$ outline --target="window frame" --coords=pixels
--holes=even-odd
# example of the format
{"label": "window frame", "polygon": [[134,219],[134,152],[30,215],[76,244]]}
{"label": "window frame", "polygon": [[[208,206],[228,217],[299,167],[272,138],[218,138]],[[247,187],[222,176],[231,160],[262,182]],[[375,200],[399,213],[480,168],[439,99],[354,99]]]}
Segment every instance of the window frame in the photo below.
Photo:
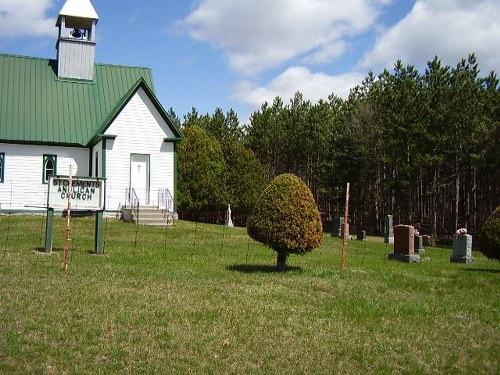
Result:
{"label": "window frame", "polygon": [[94,177],[99,177],[99,151],[96,151],[94,155],[94,164],[95,162],[94,169]]}
{"label": "window frame", "polygon": [[[42,182],[43,184],[47,184],[51,175],[57,175],[57,155],[53,154],[43,154],[42,175]],[[49,161],[52,162],[53,170],[51,174],[47,174],[47,165]]]}
{"label": "window frame", "polygon": [[5,169],[5,154],[4,152],[0,152],[0,183],[4,183]]}

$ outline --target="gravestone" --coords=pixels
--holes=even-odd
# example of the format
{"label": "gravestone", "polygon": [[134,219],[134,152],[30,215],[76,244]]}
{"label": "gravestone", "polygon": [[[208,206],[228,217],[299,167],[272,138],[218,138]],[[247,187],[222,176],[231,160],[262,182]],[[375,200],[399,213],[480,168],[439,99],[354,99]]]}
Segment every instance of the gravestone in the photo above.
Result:
{"label": "gravestone", "polygon": [[429,235],[422,235],[423,242],[423,246],[432,246],[431,236]]}
{"label": "gravestone", "polygon": [[419,235],[414,235],[414,252],[421,255],[425,254],[425,250],[423,247],[423,236]]}
{"label": "gravestone", "polygon": [[358,230],[357,236],[357,240],[365,241],[367,240],[366,235],[366,231],[362,230],[360,230],[359,232]]}
{"label": "gravestone", "polygon": [[450,258],[450,262],[465,263],[470,263],[474,262],[472,254],[472,236],[463,232],[458,231],[453,238],[453,253]]}
{"label": "gravestone", "polygon": [[391,244],[394,243],[393,221],[392,215],[387,215],[385,222],[385,235],[384,242],[387,243]]}
{"label": "gravestone", "polygon": [[342,237],[343,235],[343,230],[344,218],[342,217],[336,217],[333,222],[333,225],[332,236],[338,237]]}
{"label": "gravestone", "polygon": [[396,260],[409,263],[416,263],[420,262],[420,256],[414,253],[414,236],[415,230],[413,226],[403,225],[398,225],[394,227],[394,250],[393,254],[389,254],[388,257],[391,260]]}
{"label": "gravestone", "polygon": [[231,208],[229,203],[228,206],[226,214],[226,225],[229,227],[234,227],[234,225],[232,221],[231,214]]}

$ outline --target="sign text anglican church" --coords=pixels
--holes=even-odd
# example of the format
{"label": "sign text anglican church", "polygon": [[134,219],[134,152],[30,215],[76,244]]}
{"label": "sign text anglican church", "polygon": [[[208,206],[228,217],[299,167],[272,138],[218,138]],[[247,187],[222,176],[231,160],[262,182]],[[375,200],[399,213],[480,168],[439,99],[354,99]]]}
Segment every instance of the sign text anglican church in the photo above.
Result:
{"label": "sign text anglican church", "polygon": [[101,178],[81,177],[72,177],[71,189],[70,190],[69,176],[50,176],[48,185],[48,207],[56,209],[66,209],[68,206],[68,198],[71,193],[71,203],[72,209],[80,209],[100,211],[104,209],[104,194],[105,180]]}

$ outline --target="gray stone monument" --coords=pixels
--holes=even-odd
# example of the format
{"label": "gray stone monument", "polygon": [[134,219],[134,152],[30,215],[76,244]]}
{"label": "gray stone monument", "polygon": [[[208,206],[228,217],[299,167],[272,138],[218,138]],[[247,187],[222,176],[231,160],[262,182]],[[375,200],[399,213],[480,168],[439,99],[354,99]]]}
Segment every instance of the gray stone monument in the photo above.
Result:
{"label": "gray stone monument", "polygon": [[367,240],[366,235],[366,231],[362,230],[361,230],[357,232],[357,240],[365,241]]}
{"label": "gray stone monument", "polygon": [[414,252],[421,255],[425,254],[425,250],[423,247],[423,236],[419,235],[415,234],[417,235],[414,235]]}
{"label": "gray stone monument", "polygon": [[413,226],[403,225],[398,225],[394,227],[394,253],[387,256],[391,260],[396,260],[409,263],[416,263],[420,262],[420,256],[414,253],[414,236],[415,230]]}
{"label": "gray stone monument", "polygon": [[387,215],[385,222],[385,235],[384,242],[387,243],[391,244],[394,243],[394,237],[393,224],[393,220],[392,215]]}
{"label": "gray stone monument", "polygon": [[226,214],[226,225],[229,227],[234,227],[234,225],[232,221],[231,214],[231,208],[229,203],[228,206]]}
{"label": "gray stone monument", "polygon": [[332,236],[337,237],[342,237],[343,235],[343,230],[344,218],[342,217],[336,217],[333,222],[333,225]]}
{"label": "gray stone monument", "polygon": [[450,262],[465,263],[470,263],[474,262],[472,254],[472,236],[466,233],[466,230],[462,228],[457,231],[453,238],[453,253],[450,258]]}

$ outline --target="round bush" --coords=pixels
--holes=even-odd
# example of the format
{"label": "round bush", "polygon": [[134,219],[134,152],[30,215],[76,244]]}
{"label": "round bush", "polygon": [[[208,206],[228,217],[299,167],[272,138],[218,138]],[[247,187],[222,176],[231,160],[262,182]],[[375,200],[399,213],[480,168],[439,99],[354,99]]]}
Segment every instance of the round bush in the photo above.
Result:
{"label": "round bush", "polygon": [[323,233],[320,215],[312,193],[305,183],[298,177],[292,174],[283,174],[276,177],[267,187],[261,195],[247,226],[247,231],[251,238],[267,245],[278,253],[278,267],[284,267],[288,254],[304,254],[319,246],[322,241]]}
{"label": "round bush", "polygon": [[480,233],[478,245],[479,250],[486,256],[491,259],[496,259],[494,260],[500,261],[500,206],[498,206],[489,217],[483,225]]}

